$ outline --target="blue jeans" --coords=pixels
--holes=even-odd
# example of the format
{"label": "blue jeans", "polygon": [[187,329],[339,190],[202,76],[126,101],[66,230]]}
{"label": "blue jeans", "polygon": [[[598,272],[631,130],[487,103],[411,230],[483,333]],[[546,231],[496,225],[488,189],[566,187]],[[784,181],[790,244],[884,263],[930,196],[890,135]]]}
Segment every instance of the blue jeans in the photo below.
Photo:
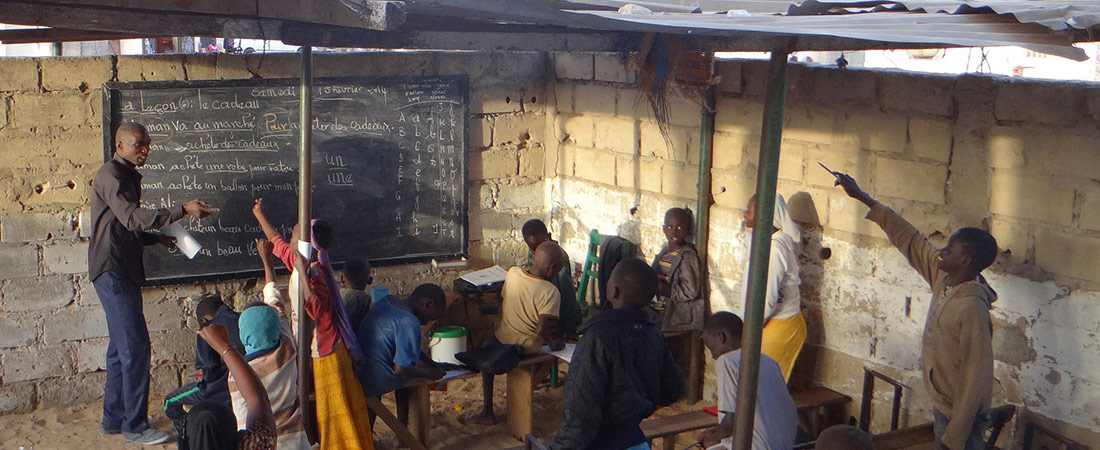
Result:
{"label": "blue jeans", "polygon": [[109,343],[106,356],[106,380],[104,391],[102,426],[107,429],[119,429],[127,433],[140,433],[148,428],[147,413],[150,370],[150,340],[144,314],[140,287],[115,272],[107,272],[100,275],[93,283],[106,315],[109,335]]}
{"label": "blue jeans", "polygon": [[[988,411],[977,414],[975,418],[968,436],[965,443],[965,448],[952,450],[982,450],[985,444],[984,439],[984,433],[989,426],[991,421]],[[934,408],[934,426],[935,446],[936,450],[942,450],[947,448],[942,443],[942,439],[951,418]]]}

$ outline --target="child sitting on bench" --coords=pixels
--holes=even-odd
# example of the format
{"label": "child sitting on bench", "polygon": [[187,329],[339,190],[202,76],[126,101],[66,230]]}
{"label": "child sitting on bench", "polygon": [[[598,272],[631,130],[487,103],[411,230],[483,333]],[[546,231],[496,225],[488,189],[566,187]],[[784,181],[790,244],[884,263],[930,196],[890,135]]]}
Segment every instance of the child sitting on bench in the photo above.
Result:
{"label": "child sitting on bench", "polygon": [[[711,450],[730,449],[736,407],[741,359],[741,341],[743,322],[738,316],[729,312],[717,312],[708,319],[703,330],[703,340],[711,355],[716,360],[715,367],[718,389],[718,408],[720,419],[718,426],[702,434],[697,440],[698,444]],[[753,432],[752,450],[788,450],[794,446],[797,432],[797,415],[795,406],[778,363],[767,355],[761,354],[760,359],[755,418]]]}

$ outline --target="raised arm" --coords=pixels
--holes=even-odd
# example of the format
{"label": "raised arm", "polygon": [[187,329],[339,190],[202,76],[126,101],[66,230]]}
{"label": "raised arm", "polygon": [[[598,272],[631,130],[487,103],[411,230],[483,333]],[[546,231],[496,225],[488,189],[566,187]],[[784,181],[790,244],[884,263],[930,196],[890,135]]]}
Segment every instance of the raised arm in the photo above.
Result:
{"label": "raised arm", "polygon": [[219,353],[231,373],[247,407],[246,429],[254,430],[262,426],[269,430],[275,430],[275,423],[268,395],[260,379],[239,353],[231,348],[225,328],[219,325],[207,325],[197,332],[215,351]]}
{"label": "raised arm", "polygon": [[262,210],[262,197],[260,197],[255,199],[252,209],[252,213],[260,226],[265,236],[269,240],[273,240],[277,237],[280,237],[277,231],[267,219]]}
{"label": "raised arm", "polygon": [[892,245],[900,251],[914,269],[931,285],[937,270],[937,248],[933,245],[911,224],[894,211],[878,202],[862,190],[851,176],[841,173],[837,175],[835,184],[843,187],[846,193],[851,197],[863,203],[871,208],[866,217],[876,223],[887,235]]}

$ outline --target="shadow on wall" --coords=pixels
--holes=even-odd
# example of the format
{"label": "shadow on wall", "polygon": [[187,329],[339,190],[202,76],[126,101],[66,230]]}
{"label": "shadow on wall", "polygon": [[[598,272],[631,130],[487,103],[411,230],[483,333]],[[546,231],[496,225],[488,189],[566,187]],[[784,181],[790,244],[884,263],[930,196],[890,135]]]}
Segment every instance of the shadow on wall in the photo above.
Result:
{"label": "shadow on wall", "polygon": [[821,242],[823,226],[820,221],[812,196],[805,192],[801,191],[793,194],[788,198],[787,202],[791,217],[800,227],[802,239],[799,260],[801,284],[800,291],[803,312],[807,325],[807,336],[806,343],[796,362],[789,385],[796,389],[808,387],[814,379],[818,356],[817,352],[805,351],[807,344],[824,342],[824,328],[822,320],[820,291],[823,275],[823,261],[831,256],[831,249],[822,247]]}

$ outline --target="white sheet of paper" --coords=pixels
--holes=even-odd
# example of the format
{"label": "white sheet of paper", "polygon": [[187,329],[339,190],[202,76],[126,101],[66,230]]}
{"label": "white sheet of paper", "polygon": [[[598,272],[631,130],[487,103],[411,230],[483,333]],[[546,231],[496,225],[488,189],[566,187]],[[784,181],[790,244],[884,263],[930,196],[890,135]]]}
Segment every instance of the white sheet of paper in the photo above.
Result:
{"label": "white sheet of paper", "polygon": [[175,243],[178,249],[186,256],[190,259],[193,259],[203,246],[189,234],[177,221],[160,229],[161,234],[173,237],[177,240]]}
{"label": "white sheet of paper", "polygon": [[493,265],[495,266],[473,272],[463,274],[460,278],[476,286],[482,286],[498,282],[504,281],[507,275],[507,271],[498,265]]}
{"label": "white sheet of paper", "polygon": [[572,357],[574,352],[576,348],[576,343],[566,343],[564,349],[557,351],[552,351],[549,347],[544,345],[541,352],[553,355],[567,362],[571,362]]}

